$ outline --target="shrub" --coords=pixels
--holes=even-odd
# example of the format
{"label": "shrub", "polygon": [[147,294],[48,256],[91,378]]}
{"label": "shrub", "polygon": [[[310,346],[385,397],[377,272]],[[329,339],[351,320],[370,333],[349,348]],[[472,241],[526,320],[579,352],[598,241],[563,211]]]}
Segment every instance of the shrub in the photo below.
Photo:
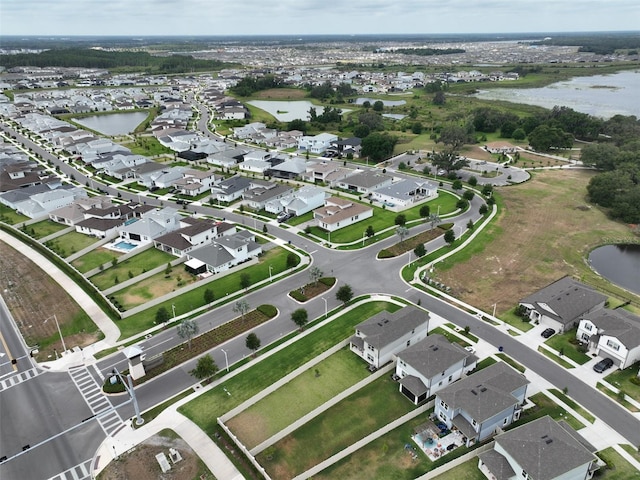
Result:
{"label": "shrub", "polygon": [[330,287],[334,285],[336,281],[335,277],[324,277],[318,280],[320,282],[325,285]]}
{"label": "shrub", "polygon": [[267,317],[271,318],[275,317],[277,314],[277,310],[275,306],[268,304],[263,304],[259,306],[255,309]]}
{"label": "shrub", "polygon": [[390,251],[386,249],[382,249],[378,254],[378,258],[382,259],[391,258],[395,256],[390,252]]}

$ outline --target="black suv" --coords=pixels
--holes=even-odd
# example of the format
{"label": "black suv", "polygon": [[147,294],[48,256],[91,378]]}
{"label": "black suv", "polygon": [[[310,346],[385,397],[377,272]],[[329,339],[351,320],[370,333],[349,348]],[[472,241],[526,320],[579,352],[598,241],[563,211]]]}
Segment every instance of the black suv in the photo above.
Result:
{"label": "black suv", "polygon": [[613,366],[614,364],[613,360],[609,358],[605,358],[600,361],[594,365],[593,370],[598,373],[601,373]]}
{"label": "black suv", "polygon": [[541,334],[542,337],[545,338],[549,338],[556,333],[554,329],[550,328],[546,328]]}

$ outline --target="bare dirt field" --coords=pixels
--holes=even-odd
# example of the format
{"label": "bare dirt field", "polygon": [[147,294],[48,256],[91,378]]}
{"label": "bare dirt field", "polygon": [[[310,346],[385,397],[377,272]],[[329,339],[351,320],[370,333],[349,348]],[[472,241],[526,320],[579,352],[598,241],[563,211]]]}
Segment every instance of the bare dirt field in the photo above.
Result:
{"label": "bare dirt field", "polygon": [[299,89],[277,88],[262,91],[255,94],[256,98],[263,100],[300,100],[306,98],[307,92]]}
{"label": "bare dirt field", "polygon": [[95,325],[67,292],[53,279],[27,257],[4,242],[0,242],[0,287],[4,298],[28,346],[40,345],[40,353],[36,358],[42,362],[54,357],[54,348],[58,353],[63,351],[55,321],[57,319],[65,338],[66,347],[85,346],[98,341],[100,333]]}
{"label": "bare dirt field", "polygon": [[[98,475],[97,480],[210,480],[215,478],[197,455],[193,451],[186,442],[171,430],[163,430],[112,462]],[[164,453],[172,469],[165,473],[162,472],[158,462],[155,457],[158,453]],[[169,459],[169,448],[175,448],[180,454],[183,459],[175,464]]]}
{"label": "bare dirt field", "polygon": [[497,303],[497,312],[502,313],[514,307],[518,300],[565,275],[574,275],[590,283],[604,282],[587,267],[585,260],[587,253],[596,246],[606,242],[607,238],[621,238],[633,235],[626,225],[609,220],[601,210],[588,204],[586,197],[586,187],[594,172],[576,170],[535,172],[530,181],[523,184],[498,188],[497,192],[505,204],[499,217],[487,230],[491,237],[482,250],[468,260],[450,266],[446,261],[436,267],[437,277],[446,285],[451,287],[454,295],[464,301],[488,311]]}

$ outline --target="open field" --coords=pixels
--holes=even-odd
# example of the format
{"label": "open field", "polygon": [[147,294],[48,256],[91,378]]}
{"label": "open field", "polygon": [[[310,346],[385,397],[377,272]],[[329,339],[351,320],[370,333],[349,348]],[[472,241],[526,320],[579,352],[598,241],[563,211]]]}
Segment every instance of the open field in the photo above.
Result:
{"label": "open field", "polygon": [[[117,292],[112,295],[125,310],[127,310],[172,292],[196,281],[196,277],[188,273],[185,269],[184,265],[179,265],[171,269],[171,273],[163,272],[157,273]],[[101,289],[116,285],[123,281],[128,280],[127,276],[118,277],[117,275],[110,275],[111,285],[106,283],[107,278],[102,278]],[[95,277],[90,278],[95,284]]]}
{"label": "open field", "polygon": [[504,205],[497,219],[486,230],[488,240],[475,246],[475,254],[456,264],[449,259],[437,264],[436,269],[438,280],[451,287],[454,295],[466,302],[491,312],[493,303],[497,302],[498,316],[510,309],[522,298],[565,275],[573,275],[590,284],[603,286],[612,291],[620,291],[590,270],[584,260],[589,251],[609,238],[623,238],[632,236],[627,226],[610,220],[597,208],[589,206],[586,199],[586,186],[594,172],[578,170],[536,172],[527,183],[496,189]]}
{"label": "open field", "polygon": [[[95,284],[100,290],[104,290],[114,285],[116,277],[120,281],[125,281],[174,260],[176,257],[155,248],[150,248],[139,253],[91,277],[91,282]],[[175,269],[180,270],[180,266]]]}
{"label": "open field", "polygon": [[263,100],[299,100],[306,99],[307,93],[305,90],[297,88],[272,88],[274,89],[263,90],[255,93],[252,98]]}
{"label": "open field", "polygon": [[0,279],[0,287],[4,293],[3,296],[28,346],[39,345],[40,352],[36,357],[40,362],[55,358],[54,349],[59,352],[63,350],[56,325],[56,318],[60,326],[67,348],[88,345],[98,340],[102,334],[88,316],[65,290],[47,274],[28,258],[5,243],[0,241],[0,271],[4,272]]}
{"label": "open field", "polygon": [[319,363],[315,367],[304,372],[293,380],[227,422],[227,426],[242,442],[246,446],[251,449],[295,421],[359,381],[370,375],[362,361],[346,347]]}

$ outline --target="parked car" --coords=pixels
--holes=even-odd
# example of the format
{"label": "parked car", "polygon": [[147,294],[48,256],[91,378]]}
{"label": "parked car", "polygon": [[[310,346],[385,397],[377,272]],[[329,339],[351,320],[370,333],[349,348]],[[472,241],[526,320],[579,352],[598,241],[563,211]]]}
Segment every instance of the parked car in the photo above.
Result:
{"label": "parked car", "polygon": [[541,334],[542,337],[545,338],[549,338],[557,332],[555,330],[551,328],[546,328]]}
{"label": "parked car", "polygon": [[278,223],[282,223],[286,221],[295,216],[293,213],[286,213],[283,215],[278,215],[277,219]]}
{"label": "parked car", "polygon": [[608,358],[605,358],[600,361],[594,365],[593,370],[598,373],[601,373],[610,368],[614,365],[614,363],[612,359]]}

